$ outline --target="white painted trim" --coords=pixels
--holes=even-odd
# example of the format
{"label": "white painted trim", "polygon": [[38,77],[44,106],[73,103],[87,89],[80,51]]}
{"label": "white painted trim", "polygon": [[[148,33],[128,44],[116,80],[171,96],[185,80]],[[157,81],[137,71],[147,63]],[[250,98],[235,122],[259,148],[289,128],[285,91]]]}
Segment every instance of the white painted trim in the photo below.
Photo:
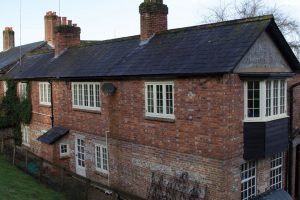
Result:
{"label": "white painted trim", "polygon": [[[47,100],[48,100],[48,94],[49,96],[48,92],[49,94],[48,90],[49,92],[50,83],[48,82],[39,82],[39,102],[42,106],[43,105],[51,106],[51,94],[52,92],[50,87],[50,97],[49,101],[44,101],[46,100],[44,99],[46,96]],[[46,85],[46,94],[43,94],[44,98],[43,96],[43,101],[40,100],[42,100],[41,97],[41,96],[44,91],[42,91],[43,89],[41,91],[41,86],[44,86],[42,85]]]}
{"label": "white painted trim", "polygon": [[[60,143],[59,146],[60,157],[62,157],[69,156],[70,152],[69,148],[69,144],[65,143]],[[62,153],[61,150],[61,146],[64,146],[62,145],[66,145],[67,149],[67,152],[66,153]]]}
{"label": "white painted trim", "polygon": [[[108,162],[109,162],[108,159],[108,149],[106,145],[99,144],[95,144],[95,165],[96,171],[98,171],[102,173],[108,174],[109,173]],[[107,164],[107,170],[106,170],[102,168],[103,166],[103,148],[107,149],[106,150]],[[97,147],[101,148],[100,149],[100,163],[101,167],[98,167],[97,164]]]}
{"label": "white painted trim", "polygon": [[[145,82],[144,89],[145,95],[144,100],[145,98],[145,116],[148,117],[160,118],[175,119],[175,105],[174,92],[175,94],[174,82],[172,81],[162,81],[158,82],[152,81],[154,82]],[[173,114],[166,114],[167,110],[166,105],[166,85],[170,85],[172,86],[173,110]],[[156,86],[158,85],[162,85],[163,103],[162,108],[163,106],[163,113],[157,113],[157,103],[156,98],[157,100],[156,93]],[[146,87],[150,85],[154,86],[153,87],[153,102],[154,112],[148,112],[148,94],[147,90],[149,89]]]}
{"label": "white painted trim", "polygon": [[[71,86],[72,96],[72,107],[76,109],[88,110],[97,111],[101,111],[101,85],[100,82],[72,82]],[[84,88],[84,84],[86,84],[88,88],[87,87],[88,95],[88,103],[90,106],[90,85],[93,85],[93,92],[94,90],[93,97],[94,105],[93,107],[89,106],[84,106]],[[96,85],[99,85],[99,105],[100,107],[96,107]],[[83,105],[79,105],[79,91],[78,86],[79,84],[82,85],[82,103]],[[74,102],[74,87],[75,83],[77,86],[77,92],[76,90],[77,101],[78,105],[75,105]]]}
{"label": "white painted trim", "polygon": [[[266,116],[266,80],[260,81],[260,117],[248,117],[248,85],[246,80],[244,83],[244,122],[265,122],[284,118],[288,117],[287,113],[286,112],[287,105],[287,101],[283,102],[285,103],[284,108],[285,106],[285,113],[280,114],[280,81],[283,80],[285,81],[285,86],[286,84],[286,80],[282,79],[272,79],[271,82],[271,94],[270,98],[271,100],[270,104],[271,108],[271,116]],[[273,114],[274,108],[273,109],[274,99],[274,80],[278,80],[278,114],[276,115]],[[286,86],[285,89],[285,99],[287,99],[287,95]]]}

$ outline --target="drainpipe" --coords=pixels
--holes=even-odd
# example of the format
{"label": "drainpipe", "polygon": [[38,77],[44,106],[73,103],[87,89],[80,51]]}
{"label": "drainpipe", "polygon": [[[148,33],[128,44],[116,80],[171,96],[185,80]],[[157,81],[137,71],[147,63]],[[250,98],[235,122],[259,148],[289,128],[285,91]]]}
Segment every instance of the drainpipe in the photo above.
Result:
{"label": "drainpipe", "polygon": [[49,82],[50,86],[51,96],[50,95],[51,101],[51,118],[50,116],[51,120],[51,126],[53,129],[54,125],[54,113],[53,109],[54,111],[53,104],[53,87],[52,80],[47,81]]}
{"label": "drainpipe", "polygon": [[289,124],[289,128],[288,147],[287,160],[286,167],[287,165],[286,178],[286,187],[290,195],[292,195],[292,173],[293,155],[293,141],[295,137],[294,133],[293,132],[293,120],[294,112],[293,114],[294,106],[294,91],[295,87],[296,87],[300,85],[300,82],[293,84],[289,89],[289,111],[290,117]]}

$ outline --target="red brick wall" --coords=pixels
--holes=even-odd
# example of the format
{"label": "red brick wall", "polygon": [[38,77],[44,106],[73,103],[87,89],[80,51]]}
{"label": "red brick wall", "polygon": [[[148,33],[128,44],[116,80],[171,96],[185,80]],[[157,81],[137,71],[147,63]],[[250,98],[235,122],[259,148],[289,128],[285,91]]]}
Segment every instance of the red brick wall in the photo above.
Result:
{"label": "red brick wall", "polygon": [[[169,175],[173,175],[183,172],[188,172],[191,178],[207,186],[207,193],[208,199],[240,199],[240,166],[243,161],[243,126],[244,100],[243,83],[236,74],[220,76],[209,76],[198,78],[178,79],[174,80],[175,98],[175,121],[155,120],[145,117],[144,84],[147,80],[107,81],[113,83],[117,89],[115,94],[108,95],[101,92],[101,112],[77,110],[72,108],[71,82],[65,81],[53,81],[54,121],[55,126],[62,126],[71,130],[68,136],[59,141],[50,149],[40,150],[45,146],[31,139],[31,148],[42,156],[66,166],[75,171],[75,137],[79,135],[85,137],[86,151],[86,161],[87,177],[140,196],[145,197],[151,181],[151,172],[160,171]],[[42,130],[51,128],[51,111],[49,107],[39,105],[38,82],[34,81],[32,87],[33,118],[30,127],[32,135],[37,134]],[[105,141],[105,134],[108,130],[109,156],[109,162],[110,172],[109,176],[95,171],[94,144],[98,141]],[[270,164],[269,159],[260,160],[257,170],[259,183],[258,188],[259,192],[263,192],[269,183],[269,170]],[[68,143],[70,147],[70,158],[61,159],[59,155],[59,146],[61,142]]]}

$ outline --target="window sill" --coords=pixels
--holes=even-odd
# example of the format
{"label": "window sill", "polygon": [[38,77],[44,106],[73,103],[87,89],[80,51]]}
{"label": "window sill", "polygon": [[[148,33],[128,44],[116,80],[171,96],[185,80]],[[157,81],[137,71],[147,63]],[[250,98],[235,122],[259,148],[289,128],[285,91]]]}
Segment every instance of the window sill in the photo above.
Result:
{"label": "window sill", "polygon": [[42,103],[38,104],[42,107],[45,107],[50,108],[51,106],[51,104],[40,104]]}
{"label": "window sill", "polygon": [[60,159],[63,160],[71,158],[70,157],[70,155],[60,155]]}
{"label": "window sill", "polygon": [[155,121],[166,122],[171,123],[175,123],[175,119],[165,118],[159,117],[145,116],[144,119],[146,120]]}
{"label": "window sill", "polygon": [[106,173],[96,170],[95,173],[95,174],[105,178],[108,178],[108,172]]}
{"label": "window sill", "polygon": [[77,108],[73,108],[73,111],[79,112],[83,112],[97,114],[101,114],[101,109],[99,110],[93,110],[85,109]]}
{"label": "window sill", "polygon": [[272,117],[264,118],[248,119],[244,119],[243,122],[267,122],[276,120],[286,118],[290,117],[289,116],[285,114],[283,115],[278,116],[274,117],[276,116]]}

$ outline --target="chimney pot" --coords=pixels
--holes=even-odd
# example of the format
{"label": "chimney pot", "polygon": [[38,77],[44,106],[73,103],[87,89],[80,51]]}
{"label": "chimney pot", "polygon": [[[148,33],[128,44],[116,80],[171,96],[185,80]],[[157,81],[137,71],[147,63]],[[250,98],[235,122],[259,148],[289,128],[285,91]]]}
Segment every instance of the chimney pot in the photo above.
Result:
{"label": "chimney pot", "polygon": [[77,27],[77,23],[76,25],[74,22],[73,27]]}
{"label": "chimney pot", "polygon": [[67,25],[67,17],[62,17],[62,25]]}
{"label": "chimney pot", "polygon": [[68,26],[72,26],[72,20],[68,20]]}

